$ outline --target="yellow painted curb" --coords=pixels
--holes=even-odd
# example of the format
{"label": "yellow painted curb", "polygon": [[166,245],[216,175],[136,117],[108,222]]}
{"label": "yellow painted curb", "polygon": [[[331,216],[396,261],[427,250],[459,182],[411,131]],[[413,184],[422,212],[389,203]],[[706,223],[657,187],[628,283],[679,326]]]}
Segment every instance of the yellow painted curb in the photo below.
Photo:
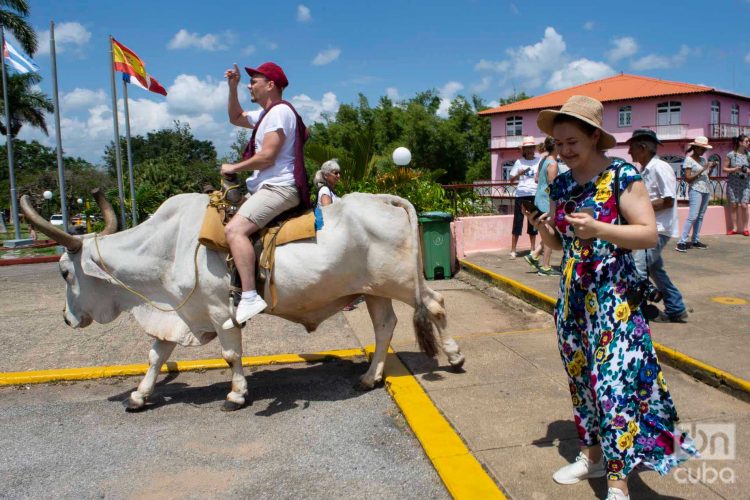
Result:
{"label": "yellow painted curb", "polygon": [[[385,370],[385,386],[398,406],[451,495],[457,499],[505,499],[505,496],[436,407],[415,378],[393,352],[389,350]],[[369,356],[373,355],[373,347],[369,346],[365,348]]]}
{"label": "yellow painted curb", "polygon": [[[685,354],[656,342],[652,342],[659,357],[674,366],[698,378],[715,385],[724,385],[750,396],[750,382],[734,375],[700,361]],[[557,300],[516,281],[483,268],[467,261],[460,260],[461,265],[476,273],[486,276],[492,280],[517,289],[524,294],[530,295],[547,305],[541,308],[552,313]],[[514,294],[522,297],[522,294],[516,293]]]}
{"label": "yellow painted curb", "polygon": [[[37,384],[42,383],[83,380],[128,376],[144,375],[148,368],[149,364],[133,364],[129,365],[121,365],[94,367],[70,368],[20,372],[0,372],[0,386]],[[327,359],[337,359],[350,358],[364,355],[364,351],[360,349],[326,351],[308,354],[287,354],[251,357],[242,357],[242,364],[246,367],[323,361]],[[222,359],[204,359],[195,360],[167,362],[161,369],[161,373],[197,371],[215,369],[226,369],[229,365]]]}

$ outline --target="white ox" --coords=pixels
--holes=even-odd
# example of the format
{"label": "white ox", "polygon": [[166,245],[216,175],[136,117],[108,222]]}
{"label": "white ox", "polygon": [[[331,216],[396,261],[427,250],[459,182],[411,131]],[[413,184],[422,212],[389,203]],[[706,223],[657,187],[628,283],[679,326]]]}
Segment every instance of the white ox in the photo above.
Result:
{"label": "white ox", "polygon": [[[27,219],[39,229],[69,249],[60,259],[60,270],[68,286],[63,320],[73,328],[84,328],[94,321],[105,324],[112,321],[124,311],[129,311],[146,332],[155,339],[149,354],[149,370],[126,404],[129,410],[141,409],[152,394],[158,373],[176,345],[193,346],[204,344],[218,335],[223,357],[232,369],[232,387],[223,408],[231,411],[244,405],[248,390],[241,362],[242,348],[240,327],[223,330],[222,325],[230,315],[228,292],[230,281],[225,262],[226,255],[198,245],[197,237],[208,201],[207,194],[186,194],[175,196],[166,201],[151,218],[132,229],[112,234],[118,225],[112,208],[98,189],[95,194],[105,216],[106,228],[96,239],[90,236],[80,239],[66,234],[38,215],[25,195],[20,202]],[[446,314],[442,296],[428,287],[423,277],[416,212],[408,201],[394,196],[355,193],[345,196],[337,203],[323,208],[324,226],[314,238],[284,245],[276,249],[275,269],[278,303],[272,314],[303,325],[310,331],[360,295],[364,295],[375,333],[376,347],[369,369],[360,379],[360,388],[371,389],[382,380],[386,355],[397,320],[392,305],[392,298],[415,307],[414,324],[419,345],[428,356],[435,356],[438,346],[445,352],[451,365],[459,369],[465,360],[456,343],[446,332]],[[160,311],[122,286],[137,291],[167,312]],[[169,311],[184,301],[195,287],[194,293],[178,311]],[[437,327],[440,340],[435,337],[433,325]]]}

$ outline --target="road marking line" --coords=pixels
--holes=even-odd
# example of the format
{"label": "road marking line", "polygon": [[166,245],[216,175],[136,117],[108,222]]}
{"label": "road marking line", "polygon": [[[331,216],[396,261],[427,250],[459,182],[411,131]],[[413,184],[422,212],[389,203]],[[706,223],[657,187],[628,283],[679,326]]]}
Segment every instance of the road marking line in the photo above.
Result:
{"label": "road marking line", "polygon": [[[386,388],[401,411],[451,495],[457,499],[506,499],[504,494],[467,447],[451,425],[439,411],[417,380],[392,350],[388,352],[384,374]],[[366,346],[366,351],[371,357],[375,346]]]}
{"label": "road marking line", "polygon": [[[750,395],[750,382],[725,371],[698,360],[665,345],[652,341],[654,347],[660,359],[668,359],[675,366],[693,376],[709,383],[714,382],[719,385],[724,385]],[[477,265],[460,259],[460,264],[468,268],[473,272],[491,278],[491,280],[517,289],[524,294],[530,295],[543,302],[541,309],[552,313],[556,304],[556,299],[526,286],[516,281],[483,268]],[[734,299],[729,297],[723,297],[727,299]]]}

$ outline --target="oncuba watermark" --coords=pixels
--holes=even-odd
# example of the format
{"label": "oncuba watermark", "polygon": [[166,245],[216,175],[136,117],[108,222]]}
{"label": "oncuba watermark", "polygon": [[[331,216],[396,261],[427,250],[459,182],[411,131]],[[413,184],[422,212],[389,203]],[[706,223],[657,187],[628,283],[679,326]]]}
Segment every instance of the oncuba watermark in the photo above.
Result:
{"label": "oncuba watermark", "polygon": [[[673,476],[678,483],[685,484],[695,484],[699,483],[710,484],[718,482],[732,485],[736,480],[734,468],[727,466],[719,466],[712,461],[721,461],[736,460],[736,427],[734,423],[700,423],[678,424],[679,430],[687,433],[692,437],[695,447],[700,455],[696,461],[685,462],[681,467],[675,469]],[[680,450],[679,444],[675,443],[675,449]]]}

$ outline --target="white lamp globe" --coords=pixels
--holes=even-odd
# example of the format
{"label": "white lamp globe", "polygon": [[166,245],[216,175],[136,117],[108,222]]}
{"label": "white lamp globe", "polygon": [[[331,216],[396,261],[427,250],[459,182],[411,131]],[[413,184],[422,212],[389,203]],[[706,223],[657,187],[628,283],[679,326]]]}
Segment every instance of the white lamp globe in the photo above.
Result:
{"label": "white lamp globe", "polygon": [[47,200],[48,200],[52,199],[53,194],[51,191],[47,190],[43,192],[43,197]]}
{"label": "white lamp globe", "polygon": [[78,198],[77,200],[77,204],[83,204],[83,200],[82,198]]}
{"label": "white lamp globe", "polygon": [[397,147],[393,152],[392,157],[395,164],[399,166],[405,166],[409,164],[411,160],[411,152],[407,148],[403,147]]}

